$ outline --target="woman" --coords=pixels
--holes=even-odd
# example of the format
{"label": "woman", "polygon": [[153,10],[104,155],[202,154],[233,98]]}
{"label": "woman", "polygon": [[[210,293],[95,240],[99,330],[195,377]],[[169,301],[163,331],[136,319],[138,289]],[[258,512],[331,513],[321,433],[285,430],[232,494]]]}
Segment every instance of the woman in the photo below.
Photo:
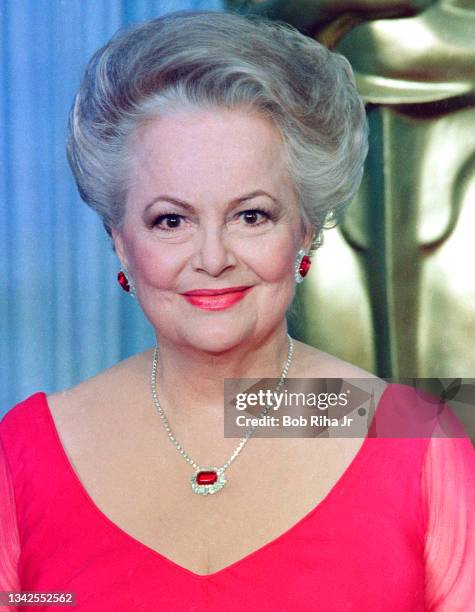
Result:
{"label": "woman", "polygon": [[[272,377],[281,385],[283,378],[371,378],[379,419],[392,408],[414,406],[415,392],[401,385],[388,385],[371,374],[287,336],[286,318],[296,287],[308,271],[312,251],[320,244],[322,227],[351,201],[360,181],[367,148],[367,125],[348,62],[287,26],[223,13],[178,12],[120,33],[92,57],[71,113],[68,155],[82,198],[100,214],[121,264],[118,280],[125,291],[135,295],[156,333],[157,345],[60,394],[36,394],[8,412],[0,426],[2,447],[0,481],[4,498],[0,586],[3,591],[75,592],[77,610],[468,610],[474,550],[468,546],[473,529],[470,511],[473,453],[468,437],[396,439],[254,437],[246,446],[224,436],[223,380]],[[445,531],[448,520],[458,532]]]}

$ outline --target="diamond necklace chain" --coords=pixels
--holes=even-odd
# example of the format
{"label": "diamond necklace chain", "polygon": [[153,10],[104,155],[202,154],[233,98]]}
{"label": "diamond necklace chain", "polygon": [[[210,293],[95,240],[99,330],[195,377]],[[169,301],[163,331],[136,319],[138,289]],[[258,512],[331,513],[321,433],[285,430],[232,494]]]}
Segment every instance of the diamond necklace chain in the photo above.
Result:
{"label": "diamond necklace chain", "polygon": [[[196,470],[195,475],[192,479],[192,485],[194,492],[205,494],[213,493],[221,488],[225,485],[224,473],[240,453],[258,426],[257,424],[251,427],[236,448],[224,465],[219,468],[208,468],[212,472],[216,472],[217,475],[212,484],[201,484],[195,479],[203,470],[189,455],[175,437],[170,426],[167,418],[160,404],[157,394],[156,381],[158,362],[158,346],[156,346],[154,352],[151,379],[151,383],[152,395],[154,403],[168,436],[175,447],[187,462],[193,466]],[[288,349],[287,358],[278,383],[275,389],[274,393],[279,392],[288,373],[292,361],[294,348],[293,338],[287,333],[288,343]],[[267,404],[258,418],[266,415],[271,405]]]}

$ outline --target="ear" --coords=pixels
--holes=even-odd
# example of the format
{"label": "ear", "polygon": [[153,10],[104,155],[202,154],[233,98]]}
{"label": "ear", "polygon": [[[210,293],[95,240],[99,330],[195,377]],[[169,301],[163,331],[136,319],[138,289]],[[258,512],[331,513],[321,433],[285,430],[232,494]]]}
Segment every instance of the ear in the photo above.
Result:
{"label": "ear", "polygon": [[128,262],[125,250],[124,241],[122,233],[117,228],[112,228],[111,231],[113,241],[115,250],[117,256],[120,261],[122,268],[128,269]]}
{"label": "ear", "polygon": [[313,226],[308,226],[305,231],[304,233],[302,247],[304,249],[308,252],[311,246],[316,234],[315,228],[311,227]]}

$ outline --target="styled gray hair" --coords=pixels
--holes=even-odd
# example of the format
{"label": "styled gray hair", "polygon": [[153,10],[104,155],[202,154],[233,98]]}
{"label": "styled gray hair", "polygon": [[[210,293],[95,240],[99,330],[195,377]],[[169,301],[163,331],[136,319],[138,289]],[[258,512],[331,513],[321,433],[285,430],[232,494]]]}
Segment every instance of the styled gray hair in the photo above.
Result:
{"label": "styled gray hair", "polygon": [[328,49],[289,25],[262,17],[210,11],[178,11],[119,32],[90,59],[70,113],[67,146],[67,155],[82,199],[99,214],[108,233],[122,223],[127,195],[130,163],[129,140],[143,121],[188,106],[207,109],[250,107],[269,117],[280,131],[289,171],[300,204],[303,226],[314,230],[313,250],[322,243],[322,228],[332,227],[337,223],[359,187],[368,146],[368,128],[364,105],[357,92],[351,66],[345,57]]}

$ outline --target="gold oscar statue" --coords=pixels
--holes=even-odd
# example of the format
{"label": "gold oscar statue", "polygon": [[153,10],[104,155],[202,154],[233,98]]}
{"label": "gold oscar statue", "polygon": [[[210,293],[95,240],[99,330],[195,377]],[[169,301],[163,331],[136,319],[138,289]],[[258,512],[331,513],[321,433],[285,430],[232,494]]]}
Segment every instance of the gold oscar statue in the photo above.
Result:
{"label": "gold oscar statue", "polygon": [[324,246],[316,252],[311,272],[298,289],[297,318],[288,319],[291,332],[308,343],[391,380],[428,378],[427,389],[438,393],[456,388],[458,393],[449,393],[452,405],[470,433],[475,438],[475,196],[475,0],[250,0],[226,2],[230,9],[260,14],[287,22],[348,58],[355,72],[359,92],[365,100],[370,127],[370,148],[362,186],[339,228],[324,232]]}
{"label": "gold oscar statue", "polygon": [[409,1],[386,0],[268,1],[257,2],[228,2],[228,7],[284,20],[349,58],[355,72],[359,90],[366,103],[370,127],[370,147],[365,176],[356,201],[350,207],[340,228],[325,232],[324,247],[316,252],[311,273],[299,288],[300,324],[293,331],[306,341],[385,377],[475,377],[475,249],[475,0]]}

